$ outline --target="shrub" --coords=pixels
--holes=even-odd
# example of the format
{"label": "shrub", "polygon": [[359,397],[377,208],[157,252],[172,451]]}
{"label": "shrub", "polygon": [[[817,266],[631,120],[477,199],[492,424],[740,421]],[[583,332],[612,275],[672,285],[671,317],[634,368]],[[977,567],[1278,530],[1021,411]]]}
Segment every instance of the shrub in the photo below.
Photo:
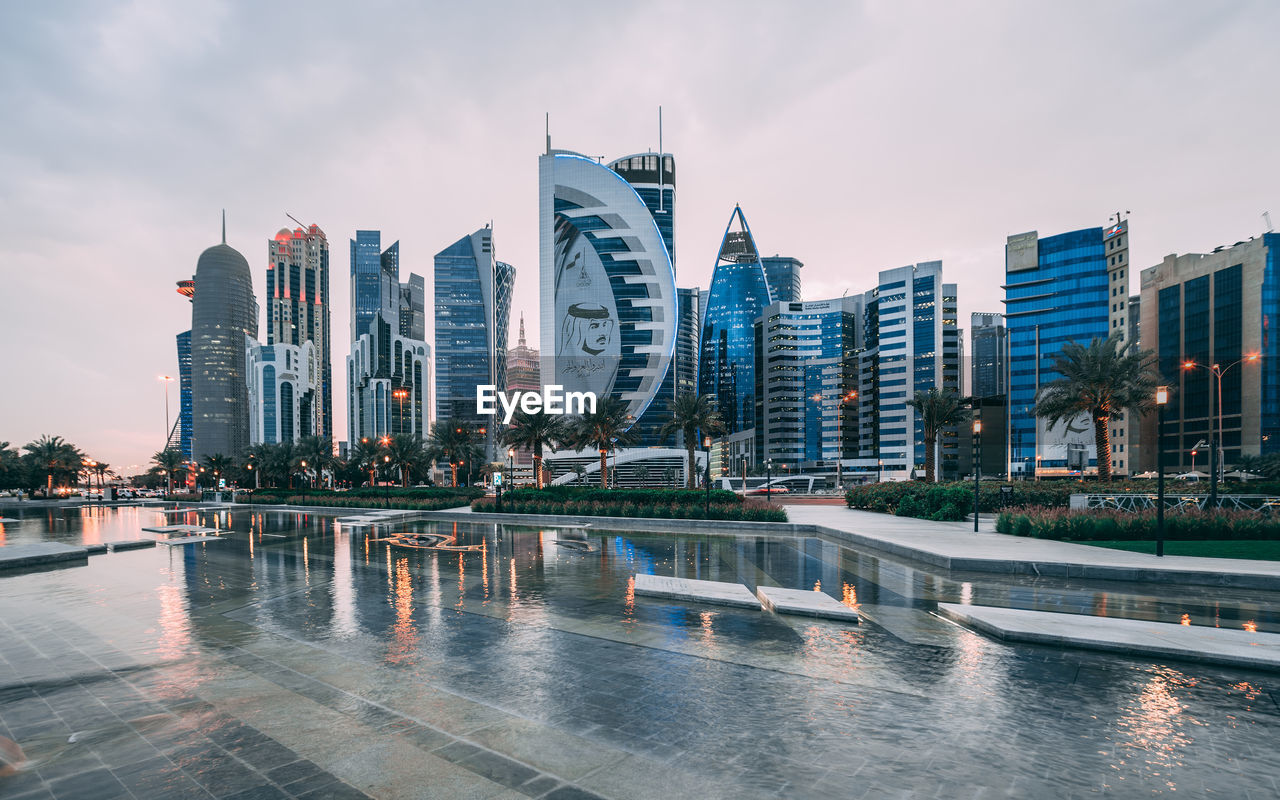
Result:
{"label": "shrub", "polygon": [[[1029,507],[1000,513],[997,520],[996,531],[1018,536],[1071,541],[1131,541],[1152,540],[1156,538],[1155,512],[1125,512],[1112,509],[1097,509],[1073,512],[1062,508]],[[1166,513],[1164,539],[1169,540],[1280,540],[1280,519],[1249,511],[1195,511]]]}
{"label": "shrub", "polygon": [[[705,492],[681,490],[604,490],[573,487],[552,487],[552,489],[572,489],[568,492],[530,489],[503,493],[503,513],[527,513],[639,518],[706,519],[736,521],[787,522],[786,512],[780,507],[755,499],[745,499],[731,492],[712,491],[710,507],[704,512]],[[475,512],[496,512],[496,498],[485,497],[474,500],[470,505]]]}

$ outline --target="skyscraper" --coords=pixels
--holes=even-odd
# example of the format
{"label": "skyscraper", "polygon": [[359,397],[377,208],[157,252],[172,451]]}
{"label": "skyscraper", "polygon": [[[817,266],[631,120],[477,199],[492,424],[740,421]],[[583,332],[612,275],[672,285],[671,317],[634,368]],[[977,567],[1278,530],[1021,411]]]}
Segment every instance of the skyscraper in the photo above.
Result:
{"label": "skyscraper", "polygon": [[411,274],[408,282],[400,283],[400,308],[399,313],[400,335],[410,339],[425,340],[425,280],[421,275]]}
{"label": "skyscraper", "polygon": [[485,227],[457,241],[435,255],[434,301],[435,305],[436,418],[461,420],[486,429],[486,442],[491,457],[497,431],[491,417],[477,414],[477,385],[494,385],[502,388],[505,371],[507,328],[514,271],[510,265],[496,261],[491,228]]}
{"label": "skyscraper", "polygon": [[266,279],[268,326],[267,345],[287,345],[299,347],[311,341],[315,351],[307,360],[313,363],[317,371],[314,381],[305,381],[301,384],[310,394],[298,397],[299,413],[296,423],[301,436],[315,435],[332,438],[332,373],[330,340],[329,245],[323,230],[313,224],[305,228],[281,229],[268,244],[269,258]]}
{"label": "skyscraper", "polygon": [[763,257],[761,261],[770,290],[773,301],[794,302],[802,302],[801,279],[800,271],[804,264],[797,259],[775,255],[774,257]]}
{"label": "skyscraper", "polygon": [[[191,370],[191,329],[177,334],[176,341],[178,361],[179,389],[180,393],[178,418],[175,423],[175,430],[171,432],[165,448],[178,449],[186,460],[193,459],[192,379]],[[194,276],[190,279],[177,281],[177,292],[187,298],[189,302],[194,299]]]}
{"label": "skyscraper", "polygon": [[412,336],[425,330],[424,314],[419,316],[415,296],[425,301],[425,281],[413,273],[406,284],[399,283],[399,241],[380,253],[380,232],[375,230],[357,231],[357,238],[351,241],[352,309],[352,350],[346,361],[348,388],[348,434],[350,442],[405,433],[426,438],[430,421],[431,351],[426,342]]}
{"label": "skyscraper", "polygon": [[980,398],[993,397],[1005,394],[1005,368],[1006,329],[1003,315],[994,313],[972,313],[970,331],[971,365],[971,388],[968,394]]}
{"label": "skyscraper", "polygon": [[[1141,271],[1142,345],[1155,353],[1162,382],[1171,388],[1163,433],[1157,438],[1155,413],[1140,420],[1131,412],[1129,425],[1142,425],[1142,469],[1156,469],[1158,442],[1164,449],[1165,470],[1191,469],[1190,451],[1200,439],[1219,446],[1225,472],[1239,464],[1240,458],[1280,452],[1280,338],[1275,333],[1280,305],[1280,234],[1267,233],[1206,254],[1167,255],[1160,264]],[[1215,364],[1222,368],[1221,405],[1218,409],[1218,384],[1208,367]],[[1208,473],[1207,448],[1201,448],[1195,469]]]}
{"label": "skyscraper", "polygon": [[773,459],[779,469],[784,463],[794,469],[811,468],[857,457],[857,418],[849,394],[855,390],[862,335],[864,297],[857,295],[830,300],[807,302],[774,302],[765,308],[757,322],[762,350],[756,381],[763,408],[761,420],[763,448],[758,457]]}
{"label": "skyscraper", "polygon": [[[504,384],[507,392],[524,391],[541,391],[539,359],[539,351],[527,345],[524,322],[522,315],[519,325],[518,344],[507,351]],[[522,465],[532,464],[532,451],[525,449],[517,449],[515,463]]]}
{"label": "skyscraper", "polygon": [[[700,340],[699,395],[713,395],[729,436],[755,427],[756,351],[754,337],[754,323],[772,300],[756,245],[740,207],[735,206],[722,239],[704,311]],[[756,453],[761,449],[757,441]]]}
{"label": "skyscraper", "polygon": [[193,457],[198,460],[217,454],[232,458],[238,457],[249,444],[249,411],[245,371],[246,342],[257,338],[258,319],[249,266],[243,255],[226,244],[224,222],[222,243],[206,249],[198,258],[195,279],[198,290],[193,298],[191,343],[192,375]]}
{"label": "skyscraper", "polygon": [[384,251],[380,249],[380,230],[357,230],[355,239],[350,241],[351,263],[351,340],[356,340],[361,335],[369,332],[369,326],[376,314],[382,313],[384,319],[397,320],[398,325],[400,304],[399,265],[399,241],[394,243]]}
{"label": "skyscraper", "polygon": [[[879,431],[878,458],[884,461],[882,473],[884,479],[908,479],[914,467],[926,463],[922,417],[906,403],[916,392],[937,389],[960,393],[960,357],[956,284],[943,284],[942,261],[931,261],[880,272],[876,296],[876,396]],[[939,434],[936,467],[939,478],[958,478],[958,430],[951,429]]]}
{"label": "skyscraper", "polygon": [[579,154],[551,149],[539,159],[540,201],[540,280],[542,383],[563,385],[566,391],[588,391],[621,399],[632,419],[640,419],[659,393],[671,363],[675,347],[677,302],[672,261],[657,221],[636,189],[618,172]]}
{"label": "skyscraper", "polygon": [[321,371],[316,343],[308,340],[299,345],[282,343],[263,345],[251,342],[246,351],[246,377],[250,402],[249,436],[251,444],[271,444],[295,442],[306,436],[317,435],[313,399],[318,396]]}
{"label": "skyscraper", "polygon": [[1086,346],[1095,338],[1106,338],[1110,331],[1109,293],[1117,287],[1110,277],[1103,228],[1095,227],[1042,238],[1034,231],[1007,237],[1006,256],[1005,314],[1009,340],[1009,439],[1011,446],[1011,474],[1067,474],[1097,462],[1093,423],[1086,414],[1051,428],[1034,414],[1037,391],[1059,375],[1051,369],[1064,343],[1075,342]]}
{"label": "skyscraper", "polygon": [[[674,215],[676,195],[674,157],[668,153],[644,153],[627,156],[613,161],[609,166],[631,185],[644,203],[658,228],[671,260],[673,276],[677,268],[674,233]],[[675,364],[681,341],[696,340],[696,320],[694,330],[680,327],[684,316],[678,316],[676,328],[677,344],[672,363],[647,410],[636,422],[632,430],[639,446],[654,446],[662,444],[661,428],[670,420],[674,401],[678,391]]]}

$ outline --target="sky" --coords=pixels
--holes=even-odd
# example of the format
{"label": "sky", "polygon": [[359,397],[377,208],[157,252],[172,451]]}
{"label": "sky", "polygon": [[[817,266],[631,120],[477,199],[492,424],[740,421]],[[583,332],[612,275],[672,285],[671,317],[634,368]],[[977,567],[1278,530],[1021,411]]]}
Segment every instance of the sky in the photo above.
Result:
{"label": "sky", "polygon": [[[953,2],[446,3],[64,2],[0,3],[0,235],[0,439],[19,446],[44,434],[61,435],[126,474],[140,472],[165,440],[164,374],[177,375],[174,335],[190,327],[190,304],[175,292],[175,281],[192,276],[200,252],[219,241],[221,209],[227,209],[227,242],[246,256],[262,303],[269,239],[293,217],[321,226],[330,240],[334,374],[348,354],[349,240],[357,229],[381,229],[384,245],[400,240],[402,270],[432,278],[432,255],[491,221],[497,256],[518,268],[510,342],[522,313],[537,346],[537,166],[548,112],[553,146],[607,159],[658,148],[658,107],[663,106],[663,145],[677,160],[676,248],[678,285],[706,287],[733,204],[740,203],[762,252],[802,259],[804,298],[814,300],[867,290],[880,270],[941,258],[946,281],[958,283],[961,328],[974,311],[1001,311],[1005,237],[1034,229],[1045,235],[1105,224],[1115,212],[1129,212],[1134,266],[1154,266],[1168,253],[1205,252],[1264,232],[1263,211],[1280,220],[1280,48],[1280,2]],[[345,385],[334,390],[336,438],[345,438]]]}

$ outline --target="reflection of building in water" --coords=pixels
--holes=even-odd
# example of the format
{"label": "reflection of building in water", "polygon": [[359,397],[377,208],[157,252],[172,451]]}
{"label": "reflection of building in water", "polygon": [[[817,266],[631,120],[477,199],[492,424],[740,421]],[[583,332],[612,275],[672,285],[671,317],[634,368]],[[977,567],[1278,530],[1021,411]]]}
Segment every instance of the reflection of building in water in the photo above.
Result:
{"label": "reflection of building in water", "polygon": [[[647,177],[648,156],[639,156],[635,171],[628,157],[626,173],[638,184],[633,186],[623,174],[574,152],[549,150],[540,159],[540,243],[541,383],[562,385],[566,391],[589,391],[623,400],[632,419],[641,420],[666,381],[675,349],[677,311],[673,264],[666,241],[671,231],[670,212],[654,214],[644,195],[669,209],[672,187],[663,190],[663,179]],[[653,172],[669,172],[670,157],[660,158],[652,156]]]}

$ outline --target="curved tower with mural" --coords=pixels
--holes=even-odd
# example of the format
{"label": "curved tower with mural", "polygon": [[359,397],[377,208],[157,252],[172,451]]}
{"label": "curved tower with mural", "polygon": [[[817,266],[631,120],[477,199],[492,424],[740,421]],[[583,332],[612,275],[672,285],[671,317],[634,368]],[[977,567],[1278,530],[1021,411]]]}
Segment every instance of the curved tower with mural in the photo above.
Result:
{"label": "curved tower with mural", "polygon": [[655,219],[635,188],[615,171],[575,152],[551,151],[540,157],[540,282],[542,383],[563,385],[565,391],[593,391],[598,397],[614,396],[626,403],[629,416],[639,419],[659,391],[671,365],[677,328],[675,277],[671,257]]}

